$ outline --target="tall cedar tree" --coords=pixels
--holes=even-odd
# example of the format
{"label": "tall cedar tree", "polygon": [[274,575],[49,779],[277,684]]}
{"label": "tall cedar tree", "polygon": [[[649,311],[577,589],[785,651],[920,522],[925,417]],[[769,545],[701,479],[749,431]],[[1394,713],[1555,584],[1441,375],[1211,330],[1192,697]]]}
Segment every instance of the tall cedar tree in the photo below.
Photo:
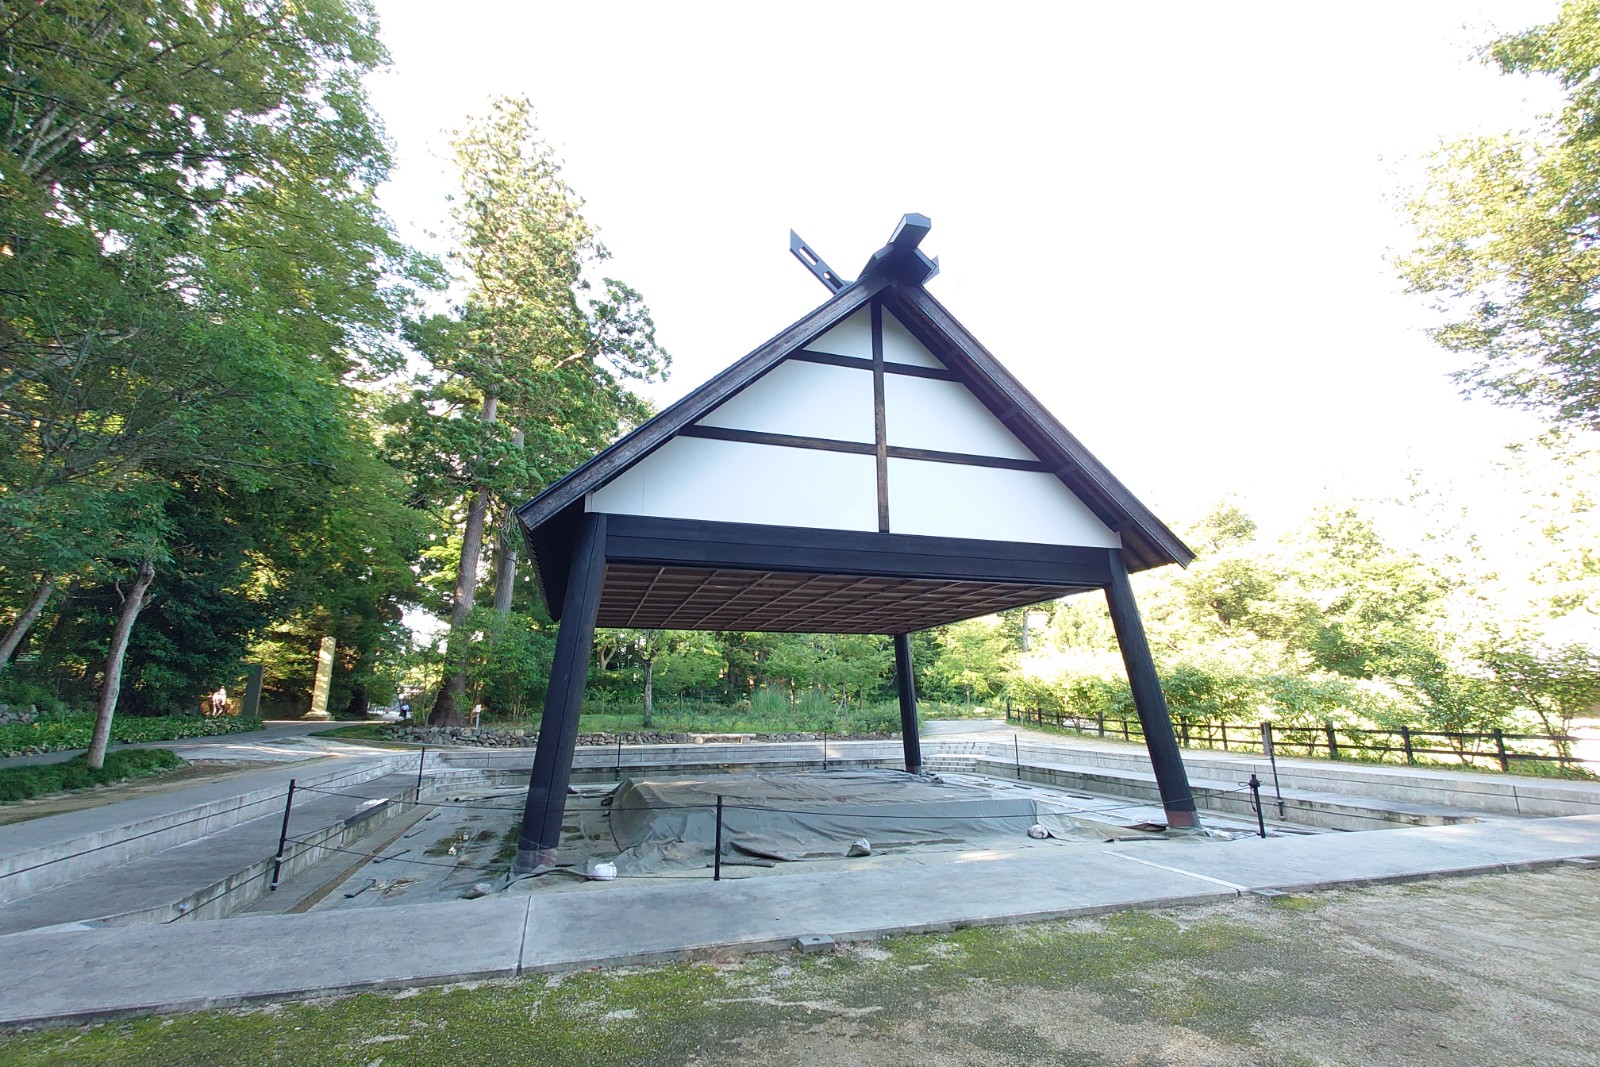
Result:
{"label": "tall cedar tree", "polygon": [[[451,600],[447,678],[434,704],[429,722],[457,722],[466,701],[468,624],[479,578],[485,528],[490,520],[589,457],[622,430],[648,416],[647,404],[627,388],[628,382],[658,380],[666,374],[670,357],[657,345],[650,315],[636,292],[612,278],[599,279],[600,295],[592,295],[593,276],[607,255],[581,213],[582,201],[565,183],[551,147],[540,140],[528,100],[504,97],[493,102],[487,117],[471,122],[453,141],[460,190],[453,199],[454,250],[450,256],[462,297],[452,312],[418,323],[409,336],[433,371],[393,417],[401,429],[393,441],[400,457],[417,475],[418,496],[465,515],[462,544]],[[500,588],[510,588],[515,565],[509,555],[500,561]]]}

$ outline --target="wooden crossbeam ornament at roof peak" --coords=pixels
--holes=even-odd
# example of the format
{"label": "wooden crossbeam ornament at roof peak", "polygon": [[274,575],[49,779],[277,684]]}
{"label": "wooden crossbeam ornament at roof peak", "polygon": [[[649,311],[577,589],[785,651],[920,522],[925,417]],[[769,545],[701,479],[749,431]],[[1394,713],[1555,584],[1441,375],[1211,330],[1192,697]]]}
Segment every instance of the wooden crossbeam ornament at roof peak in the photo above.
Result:
{"label": "wooden crossbeam ornament at roof peak", "polygon": [[[929,258],[918,247],[931,228],[931,221],[925,214],[909,213],[903,216],[886,246],[873,254],[862,271],[861,280],[875,273],[894,277],[903,283],[920,285],[937,275],[939,268],[938,257]],[[837,293],[849,285],[792,229],[790,235],[790,252],[832,293]]]}

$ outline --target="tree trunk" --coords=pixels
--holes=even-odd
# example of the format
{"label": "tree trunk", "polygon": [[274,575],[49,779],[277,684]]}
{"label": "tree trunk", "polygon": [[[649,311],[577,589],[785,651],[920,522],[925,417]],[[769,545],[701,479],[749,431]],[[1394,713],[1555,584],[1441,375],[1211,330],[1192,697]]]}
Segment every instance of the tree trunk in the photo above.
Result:
{"label": "tree trunk", "polygon": [[643,663],[643,727],[648,728],[653,727],[653,658],[644,658]]}
{"label": "tree trunk", "polygon": [[[522,537],[520,524],[513,514],[499,531],[494,574],[494,608],[497,613],[507,616],[511,609],[518,563],[519,544]],[[520,450],[523,446],[525,439],[523,431],[518,428],[513,434],[513,445]]]}
{"label": "tree trunk", "polygon": [[95,724],[87,759],[88,765],[95,770],[103,766],[113,717],[120,692],[121,676],[124,657],[131,632],[155,573],[152,561],[147,558],[140,563],[136,584],[124,599],[108,652]]}
{"label": "tree trunk", "polygon": [[518,541],[520,537],[520,528],[513,517],[510,525],[500,529],[497,541],[497,549],[494,565],[494,594],[493,605],[496,612],[502,615],[509,615],[512,606],[518,562]]}
{"label": "tree trunk", "polygon": [[[479,486],[474,491],[467,514],[457,580],[453,596],[448,647],[451,653],[451,673],[436,700],[428,719],[429,725],[459,725],[463,722],[460,709],[464,706],[466,693],[465,648],[467,622],[472,608],[482,550],[483,531],[491,493],[487,486]],[[496,422],[498,397],[491,393],[484,398],[481,419],[486,425]]]}
{"label": "tree trunk", "polygon": [[0,643],[0,670],[5,667],[33,624],[39,617],[53,590],[56,579],[54,575],[46,575],[36,590],[33,598],[25,609],[17,618]]}

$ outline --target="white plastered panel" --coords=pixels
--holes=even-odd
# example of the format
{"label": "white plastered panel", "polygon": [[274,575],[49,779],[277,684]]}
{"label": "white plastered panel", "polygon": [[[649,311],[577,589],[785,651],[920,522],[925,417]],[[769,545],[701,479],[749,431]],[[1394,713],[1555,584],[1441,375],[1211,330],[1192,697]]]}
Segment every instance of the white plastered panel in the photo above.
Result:
{"label": "white plastered panel", "polygon": [[1061,481],[1051,474],[892,458],[888,462],[888,492],[891,533],[1094,547],[1120,547],[1120,538],[1100,521]]}
{"label": "white plastered panel", "polygon": [[870,359],[872,355],[870,309],[863,308],[822,335],[808,342],[804,347],[809,350]]}
{"label": "white plastered panel", "polygon": [[1028,449],[961,384],[942,380],[890,374],[885,376],[885,400],[887,441],[889,445],[1013,459],[1038,459],[1036,455]]}
{"label": "white plastered panel", "polygon": [[873,384],[871,370],[786,360],[700,421],[701,425],[866,443],[874,442]]}
{"label": "white plastered panel", "polygon": [[587,511],[686,519],[871,531],[877,530],[876,470],[874,456],[683,437],[674,439],[587,498]]}
{"label": "white plastered panel", "polygon": [[945,366],[921,344],[910,333],[891,312],[885,310],[882,317],[884,358],[886,362],[941,369]]}

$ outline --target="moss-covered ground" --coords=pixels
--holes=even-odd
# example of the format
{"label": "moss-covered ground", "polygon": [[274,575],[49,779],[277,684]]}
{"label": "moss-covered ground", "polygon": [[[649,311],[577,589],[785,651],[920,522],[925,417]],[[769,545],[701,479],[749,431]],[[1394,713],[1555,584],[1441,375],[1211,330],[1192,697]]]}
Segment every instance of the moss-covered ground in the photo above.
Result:
{"label": "moss-covered ground", "polygon": [[0,1038],[0,1065],[359,1065],[363,1067],[496,1064],[605,1065],[808,1063],[955,1065],[1360,1064],[1593,1064],[1600,1033],[1592,1007],[1600,982],[1587,957],[1600,926],[1591,909],[1600,870],[1559,870],[1271,899],[892,939],[821,955],[783,954],[519,980],[113,1023]]}

